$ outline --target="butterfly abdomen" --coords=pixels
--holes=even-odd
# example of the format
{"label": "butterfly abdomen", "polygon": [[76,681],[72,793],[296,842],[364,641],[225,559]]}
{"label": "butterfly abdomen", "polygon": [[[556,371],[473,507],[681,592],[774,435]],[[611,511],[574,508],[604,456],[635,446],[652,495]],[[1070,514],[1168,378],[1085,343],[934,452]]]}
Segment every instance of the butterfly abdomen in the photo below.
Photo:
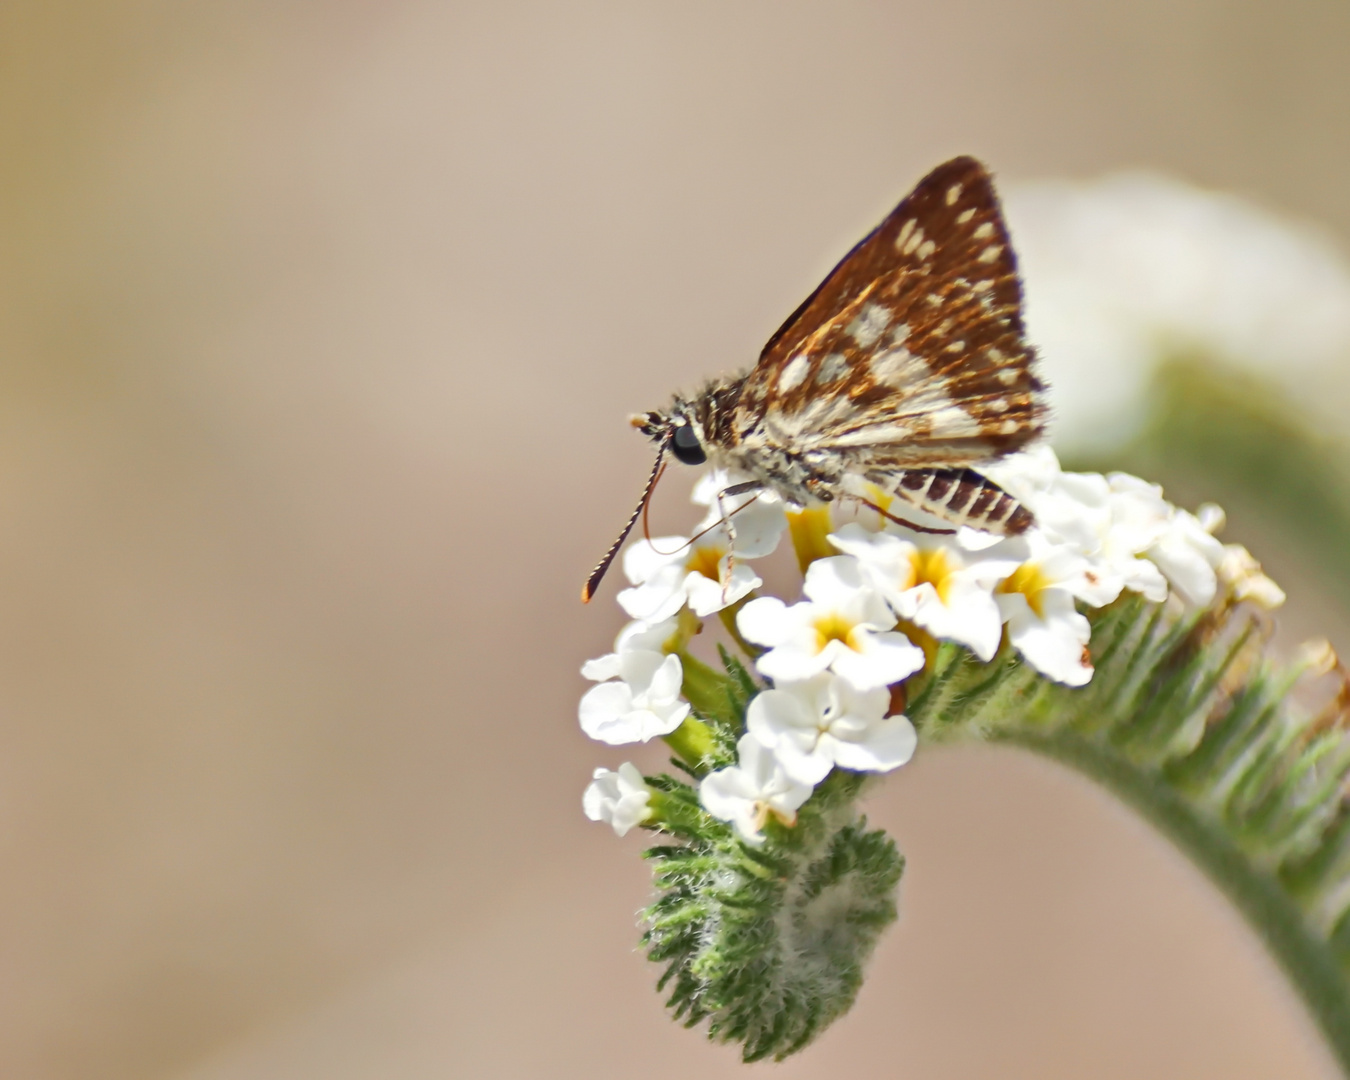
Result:
{"label": "butterfly abdomen", "polygon": [[969,468],[913,469],[901,471],[889,487],[897,497],[955,527],[967,526],[992,533],[1014,535],[1022,533],[1034,523],[1032,515],[1011,496],[994,483]]}

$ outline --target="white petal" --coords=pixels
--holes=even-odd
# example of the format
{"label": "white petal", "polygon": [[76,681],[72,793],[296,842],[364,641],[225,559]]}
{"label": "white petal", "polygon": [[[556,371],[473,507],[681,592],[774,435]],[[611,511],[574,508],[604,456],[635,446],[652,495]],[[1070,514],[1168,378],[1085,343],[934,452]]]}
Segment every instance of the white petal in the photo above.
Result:
{"label": "white petal", "polygon": [[731,605],[762,585],[762,579],[744,562],[736,562],[727,581],[723,583],[716,582],[700,573],[689,573],[685,585],[691,610],[700,617],[706,617]]}
{"label": "white petal", "polygon": [[629,616],[635,619],[653,623],[668,619],[676,614],[685,604],[685,595],[683,587],[684,572],[679,565],[669,565],[647,582],[638,586],[620,591],[615,599]]}
{"label": "white petal", "polygon": [[653,673],[647,691],[648,700],[654,704],[664,704],[672,702],[679,697],[683,677],[681,660],[674,654],[665,656],[659,667]]}
{"label": "white petal", "polygon": [[715,771],[704,777],[699,786],[700,801],[709,814],[721,820],[730,821],[745,811],[747,802],[754,801],[746,798],[740,767],[734,766]]}
{"label": "white petal", "polygon": [[581,668],[581,673],[585,678],[595,681],[603,681],[619,677],[620,673],[620,656],[615,652],[598,658],[586,661]]}
{"label": "white petal", "polygon": [[912,757],[917,744],[917,735],[911,722],[902,714],[881,721],[872,727],[864,740],[832,740],[833,757],[838,766],[859,771],[888,771],[907,763]]}
{"label": "white petal", "polygon": [[998,607],[989,589],[965,578],[957,577],[947,583],[945,604],[931,586],[923,590],[911,590],[917,602],[909,618],[938,638],[954,641],[967,647],[981,660],[988,661],[996,650],[1001,638],[1001,619]]}
{"label": "white petal", "polygon": [[737,743],[738,763],[748,789],[746,793],[757,799],[773,787],[776,781],[781,781],[781,773],[776,758],[770,749],[759,742],[753,734],[748,733],[741,736]]}
{"label": "white petal", "polygon": [[642,774],[632,762],[622,763],[616,773],[619,790],[621,794],[629,794],[637,792],[648,792],[649,789]]}
{"label": "white petal", "polygon": [[814,602],[824,607],[834,608],[841,607],[866,587],[858,560],[847,554],[816,559],[807,569],[802,592]]}
{"label": "white petal", "polygon": [[756,666],[760,673],[776,682],[784,680],[806,680],[827,669],[839,648],[846,652],[852,652],[837,642],[829,642],[824,650],[817,651],[803,649],[793,641],[772,649],[757,659]]}
{"label": "white petal", "polygon": [[642,540],[638,541],[625,550],[623,557],[623,570],[629,581],[635,585],[649,581],[654,575],[674,562],[683,560],[688,548],[689,540],[684,536],[660,537],[652,541]]}
{"label": "white petal", "polygon": [[809,798],[813,790],[813,784],[794,782],[785,776],[780,790],[770,795],[766,801],[775,810],[794,821],[796,812]]}
{"label": "white petal", "polygon": [[618,774],[603,768],[597,768],[593,774],[593,780],[583,793],[583,810],[588,819],[595,821],[606,821],[613,802],[619,797],[618,786]]}
{"label": "white petal", "polygon": [[579,705],[579,718],[582,729],[590,737],[611,745],[619,745],[647,740],[674,731],[689,713],[689,705],[683,702],[656,708],[642,708],[635,705],[633,691],[625,682],[606,682],[593,687],[583,696]]}
{"label": "white petal", "polygon": [[1141,594],[1149,601],[1159,603],[1165,600],[1168,594],[1167,580],[1155,564],[1145,558],[1133,558],[1123,568],[1123,575],[1126,587]]}
{"label": "white petal", "polygon": [[679,658],[650,650],[631,650],[620,655],[620,668],[622,680],[630,686],[635,696],[645,694],[650,687],[653,679],[656,674],[668,660],[675,660],[679,664]]}
{"label": "white petal", "polygon": [[1081,686],[1091,680],[1093,670],[1090,664],[1084,664],[1084,647],[1089,639],[1090,628],[1086,619],[1073,608],[1072,597],[1061,589],[1046,589],[1040,596],[1044,618],[1037,616],[1019,593],[999,597],[1000,606],[1009,615],[1008,628],[1010,640],[1032,667],[1053,680],[1072,686]]}
{"label": "white petal", "polygon": [[771,689],[760,692],[750,701],[746,715],[747,728],[764,747],[776,748],[783,736],[804,736],[814,745],[819,730],[816,719],[801,696],[783,689]]}
{"label": "white petal", "polygon": [[833,767],[834,757],[821,749],[825,739],[813,739],[814,744],[809,750],[788,739],[777,745],[776,752],[781,766],[786,777],[797,784],[806,785],[808,790],[823,780]]}
{"label": "white petal", "polygon": [[760,645],[775,646],[788,638],[802,619],[789,618],[787,604],[775,597],[761,597],[748,602],[737,615],[737,625],[742,635],[748,640]]}
{"label": "white petal", "polygon": [[831,666],[832,670],[845,679],[857,690],[868,690],[898,682],[924,667],[924,652],[913,644],[902,633],[887,631],[878,633],[862,630],[854,632],[863,650],[840,649]]}
{"label": "white petal", "polygon": [[668,618],[651,624],[638,619],[629,623],[619,632],[615,642],[615,653],[621,653],[633,649],[643,649],[660,652],[678,629],[677,622],[674,618]]}

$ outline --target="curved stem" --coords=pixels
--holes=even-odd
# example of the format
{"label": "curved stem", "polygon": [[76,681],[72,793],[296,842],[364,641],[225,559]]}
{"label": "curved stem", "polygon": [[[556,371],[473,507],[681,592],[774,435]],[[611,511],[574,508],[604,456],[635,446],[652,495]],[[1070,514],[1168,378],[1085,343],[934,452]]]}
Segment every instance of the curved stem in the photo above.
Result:
{"label": "curved stem", "polygon": [[991,734],[993,740],[1012,744],[1057,760],[1096,780],[1139,811],[1182,850],[1230,898],[1263,940],[1307,1005],[1343,1069],[1350,1074],[1350,990],[1325,941],[1311,926],[1276,875],[1257,864],[1233,839],[1222,823],[1201,811],[1152,769],[1139,765],[1104,741],[1062,729],[1045,732],[1006,730]]}

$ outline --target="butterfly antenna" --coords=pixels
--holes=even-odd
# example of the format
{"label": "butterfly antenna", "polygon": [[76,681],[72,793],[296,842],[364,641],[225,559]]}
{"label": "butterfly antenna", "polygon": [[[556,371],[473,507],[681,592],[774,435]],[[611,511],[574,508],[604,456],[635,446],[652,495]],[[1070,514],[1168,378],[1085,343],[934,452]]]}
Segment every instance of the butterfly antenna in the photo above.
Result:
{"label": "butterfly antenna", "polygon": [[[644,539],[650,544],[652,540],[649,521],[650,499],[648,493],[640,504],[642,512],[642,523]],[[653,481],[649,481],[648,492],[649,493],[659,481],[664,472],[666,467],[658,461],[660,468]]]}
{"label": "butterfly antenna", "polygon": [[588,578],[581,592],[582,603],[588,603],[592,599],[618,551],[647,505],[662,470],[663,458],[670,441],[669,436],[659,445],[657,457],[639,503],[616,539]]}

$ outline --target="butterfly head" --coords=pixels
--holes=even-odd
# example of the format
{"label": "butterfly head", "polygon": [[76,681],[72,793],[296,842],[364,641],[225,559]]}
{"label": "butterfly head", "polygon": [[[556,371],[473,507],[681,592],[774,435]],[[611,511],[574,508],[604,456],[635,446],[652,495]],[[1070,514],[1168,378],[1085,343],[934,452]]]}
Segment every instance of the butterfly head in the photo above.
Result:
{"label": "butterfly head", "polygon": [[704,436],[701,425],[686,402],[677,399],[669,414],[655,411],[634,416],[631,420],[632,425],[656,442],[664,450],[668,449],[671,454],[684,464],[693,465],[703,464],[707,459]]}

